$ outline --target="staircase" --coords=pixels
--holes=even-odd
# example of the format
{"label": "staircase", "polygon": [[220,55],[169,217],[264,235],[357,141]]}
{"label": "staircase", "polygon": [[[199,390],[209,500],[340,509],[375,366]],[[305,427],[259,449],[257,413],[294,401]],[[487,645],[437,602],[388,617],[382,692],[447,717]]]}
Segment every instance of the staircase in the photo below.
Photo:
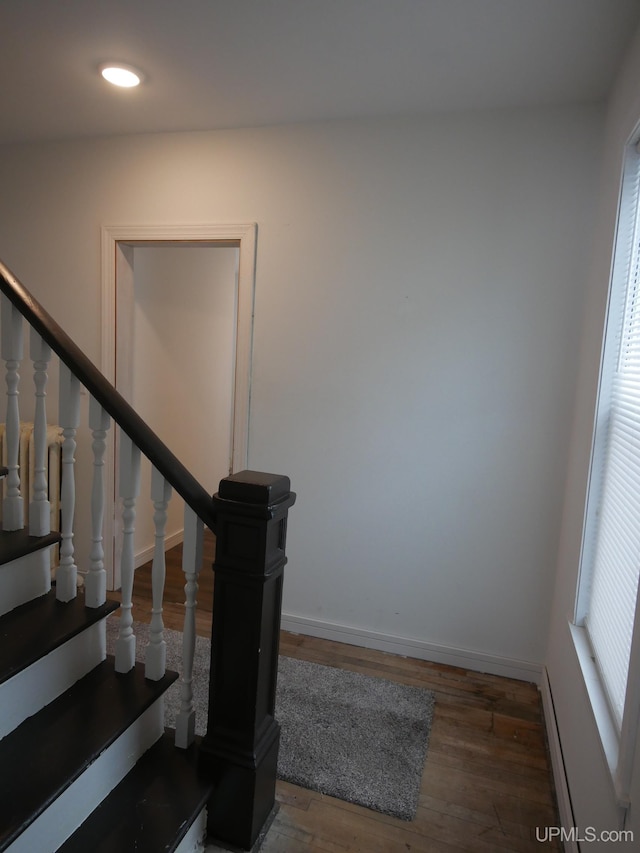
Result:
{"label": "staircase", "polygon": [[[0,535],[0,852],[21,853],[146,853],[202,851],[208,837],[237,849],[251,849],[274,807],[279,726],[273,718],[287,513],[295,499],[286,477],[244,471],[221,481],[219,492],[212,499],[1,263],[2,350],[7,382],[6,432],[9,448],[4,487],[3,525]],[[133,581],[133,535],[141,454],[153,463],[151,498],[155,509],[156,547],[153,564],[153,613],[145,662],[138,662],[131,614]],[[186,584],[183,662],[180,674],[165,670],[163,637],[164,527],[172,488],[185,499],[184,567]],[[195,738],[191,683],[195,635],[195,608],[205,524],[217,533],[209,718],[205,739]],[[123,538],[121,604],[107,601],[101,532],[105,503],[102,470],[110,420],[119,431]],[[19,364],[22,358],[21,326],[26,321],[30,327],[35,389],[35,486],[29,509],[29,528],[24,530],[17,450]],[[51,349],[60,357],[60,400],[56,419],[63,429],[60,531],[50,531],[42,435],[46,432],[45,387]],[[77,567],[73,531],[76,479],[91,478],[92,551]],[[91,395],[89,418],[94,456],[91,470],[77,471],[74,458],[81,383]],[[180,678],[181,704],[175,731],[165,729],[163,695]],[[106,619],[118,620],[119,630],[114,657],[106,655]],[[59,546],[60,560],[52,582],[51,551]]]}
{"label": "staircase", "polygon": [[163,693],[179,675],[169,672],[159,681],[146,680],[141,663],[125,674],[115,673],[113,659],[105,656],[105,620],[119,605],[109,602],[99,608],[86,608],[82,593],[69,603],[57,602],[54,590],[19,606],[0,618],[0,704],[4,731],[0,746],[0,850],[13,853],[55,851],[194,851],[205,836],[204,810],[213,786],[198,775],[194,747],[185,751],[175,749],[172,737],[163,731]]}

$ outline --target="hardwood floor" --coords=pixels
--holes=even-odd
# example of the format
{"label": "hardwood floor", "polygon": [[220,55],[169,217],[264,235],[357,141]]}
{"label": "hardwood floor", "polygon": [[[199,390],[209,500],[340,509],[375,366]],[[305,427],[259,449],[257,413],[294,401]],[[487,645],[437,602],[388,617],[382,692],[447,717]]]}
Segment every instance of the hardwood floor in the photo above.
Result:
{"label": "hardwood floor", "polygon": [[[534,685],[305,636],[281,632],[281,654],[432,689],[436,695],[434,719],[424,771],[416,820],[406,822],[283,782],[276,784],[279,810],[263,844],[262,853],[519,853],[562,849],[557,841],[538,842],[545,834],[545,828],[559,823],[543,725],[540,694]],[[179,547],[167,554],[167,582],[163,617],[167,627],[182,630],[183,594]],[[210,636],[213,542],[209,537],[201,576],[196,620],[198,635]],[[150,621],[150,566],[137,570],[134,586],[134,620]],[[209,846],[210,853],[220,848]]]}

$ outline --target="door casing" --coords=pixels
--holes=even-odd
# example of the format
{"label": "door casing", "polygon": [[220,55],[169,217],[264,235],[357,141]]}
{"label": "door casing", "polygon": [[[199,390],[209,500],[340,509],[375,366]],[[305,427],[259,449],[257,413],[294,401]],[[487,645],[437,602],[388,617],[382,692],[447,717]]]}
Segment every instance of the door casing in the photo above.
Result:
{"label": "door casing", "polygon": [[[133,280],[131,247],[165,245],[225,245],[237,247],[239,251],[237,310],[235,335],[236,339],[232,439],[232,471],[248,468],[250,398],[257,227],[255,223],[236,224],[178,225],[111,225],[102,227],[102,328],[101,369],[108,380],[115,385],[116,375],[116,342],[119,323],[127,323],[127,312],[117,310],[117,281],[126,281],[131,288]],[[120,585],[120,568],[115,551],[116,515],[117,508],[115,463],[116,459],[116,431],[112,428],[109,433],[104,472],[105,488],[105,505],[103,535],[104,563],[107,573],[108,589],[117,589]]]}

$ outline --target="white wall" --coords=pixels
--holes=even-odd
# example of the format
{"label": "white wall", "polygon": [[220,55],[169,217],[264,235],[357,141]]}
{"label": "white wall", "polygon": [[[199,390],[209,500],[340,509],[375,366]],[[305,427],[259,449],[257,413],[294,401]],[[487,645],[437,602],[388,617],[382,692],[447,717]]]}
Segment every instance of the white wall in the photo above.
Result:
{"label": "white wall", "polygon": [[[623,815],[616,805],[611,778],[605,759],[569,631],[569,621],[573,615],[578,578],[581,538],[601,351],[614,239],[624,148],[640,119],[640,32],[635,39],[612,96],[607,117],[599,212],[593,245],[580,350],[580,364],[558,559],[557,575],[548,652],[548,672],[576,824],[580,827],[594,826],[598,831],[622,828]],[[640,750],[636,750],[634,771],[635,803],[628,815],[626,827],[634,832],[636,848],[640,836]],[[612,845],[588,844],[589,851],[610,849]]]}
{"label": "white wall", "polygon": [[452,662],[535,677],[544,657],[576,370],[578,338],[601,143],[602,111],[589,106],[336,123],[222,132],[148,136],[2,148],[0,159],[0,256],[97,360],[100,334],[99,228],[106,223],[258,222],[257,273],[249,467],[288,474],[299,499],[291,514],[284,607],[290,626]]}

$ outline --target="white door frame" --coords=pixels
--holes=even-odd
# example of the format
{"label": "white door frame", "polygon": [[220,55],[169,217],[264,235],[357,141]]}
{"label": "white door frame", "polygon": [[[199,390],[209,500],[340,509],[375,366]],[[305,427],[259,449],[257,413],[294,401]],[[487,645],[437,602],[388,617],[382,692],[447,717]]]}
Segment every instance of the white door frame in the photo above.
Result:
{"label": "white door frame", "polygon": [[[102,246],[102,330],[101,369],[106,378],[115,386],[116,338],[116,273],[118,268],[119,244],[149,246],[159,243],[190,244],[216,244],[233,246],[239,248],[239,256],[232,442],[232,471],[244,470],[248,465],[249,418],[256,258],[257,225],[253,223],[235,224],[171,225],[104,225],[101,230]],[[104,560],[109,588],[118,588],[120,584],[120,567],[114,564],[115,504],[115,448],[114,443],[115,431],[112,427],[109,434],[109,442],[105,462],[104,474],[106,496],[103,535]]]}

